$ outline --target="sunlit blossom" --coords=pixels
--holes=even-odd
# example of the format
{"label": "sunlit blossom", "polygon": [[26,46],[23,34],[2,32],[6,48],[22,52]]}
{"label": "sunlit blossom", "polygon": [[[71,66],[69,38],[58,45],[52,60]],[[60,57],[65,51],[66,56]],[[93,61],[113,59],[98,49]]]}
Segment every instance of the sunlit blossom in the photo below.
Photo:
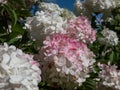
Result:
{"label": "sunlit blossom", "polygon": [[23,50],[18,49],[14,46],[8,46],[5,42],[4,46],[0,46],[0,90],[39,90],[37,84],[38,86],[38,84],[41,80],[41,70],[39,68],[39,64],[35,61],[33,60],[33,56],[31,55],[26,54],[21,51]]}
{"label": "sunlit blossom", "polygon": [[52,36],[48,36],[44,41],[44,45],[42,49],[40,50],[40,54],[37,56],[39,61],[40,61],[40,65],[41,63],[42,65],[41,69],[43,73],[44,72],[42,75],[44,81],[48,81],[47,82],[52,84],[56,83],[59,87],[59,85],[66,88],[72,88],[78,86],[78,85],[81,86],[83,82],[85,82],[89,76],[88,72],[89,73],[93,67],[91,66],[93,65],[95,61],[93,52],[90,51],[87,47],[87,45],[82,42],[80,42],[76,39],[72,37],[73,38],[68,37],[67,35],[61,34],[53,34]]}
{"label": "sunlit blossom", "polygon": [[70,18],[72,19],[68,20],[68,24],[67,33],[71,35],[78,37],[76,38],[79,39],[81,41],[85,42],[86,43],[93,43],[96,39],[96,32],[92,27],[90,24],[89,20],[85,17],[84,16],[80,16],[76,18],[74,19],[75,18]]}

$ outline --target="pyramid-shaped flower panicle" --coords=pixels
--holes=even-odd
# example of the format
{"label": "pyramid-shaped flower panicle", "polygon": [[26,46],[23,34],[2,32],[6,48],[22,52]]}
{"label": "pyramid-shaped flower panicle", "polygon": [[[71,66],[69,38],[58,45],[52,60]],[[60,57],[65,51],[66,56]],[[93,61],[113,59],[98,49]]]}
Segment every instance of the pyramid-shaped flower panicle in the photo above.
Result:
{"label": "pyramid-shaped flower panicle", "polygon": [[[48,36],[44,41],[44,45],[42,49],[41,51],[40,49],[40,53],[44,53],[44,59],[40,60],[40,62],[42,65],[42,71],[46,71],[47,75],[47,77],[46,78],[44,74],[43,76],[45,81],[48,81],[50,83],[58,83],[56,84],[64,86],[63,82],[64,83],[65,83],[67,84],[64,84],[69,86],[70,83],[71,87],[75,84],[75,86],[80,85],[85,81],[86,81],[86,78],[90,76],[88,74],[93,67],[91,66],[95,63],[94,54],[88,49],[86,44],[82,42],[79,42],[76,38],[67,36],[68,35],[62,34],[53,34],[52,36]],[[44,62],[45,64],[45,65],[43,64]],[[68,83],[69,80],[69,85]],[[67,86],[64,87],[66,87],[67,89]],[[77,82],[77,85],[76,84]]]}

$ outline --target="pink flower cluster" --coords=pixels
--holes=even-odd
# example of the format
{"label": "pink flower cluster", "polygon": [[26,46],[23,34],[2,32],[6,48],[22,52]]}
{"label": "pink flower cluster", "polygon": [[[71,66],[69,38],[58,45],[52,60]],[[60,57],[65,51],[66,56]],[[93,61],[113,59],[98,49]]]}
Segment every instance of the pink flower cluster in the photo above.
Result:
{"label": "pink flower cluster", "polygon": [[120,90],[120,70],[118,70],[116,65],[112,65],[108,64],[109,65],[104,64],[100,64],[97,66],[99,66],[101,70],[99,74],[100,79],[101,77],[102,83],[104,86],[113,88],[115,90]]}
{"label": "pink flower cluster", "polygon": [[72,35],[76,36],[79,40],[84,42],[87,43],[93,43],[96,39],[96,31],[94,30],[93,29],[90,24],[89,20],[85,17],[84,16],[80,16],[75,19],[72,19],[68,20],[68,25],[67,32],[71,35]]}
{"label": "pink flower cluster", "polygon": [[[67,36],[66,34],[53,34],[52,36],[48,36],[44,42],[43,41],[44,45],[43,47],[45,54],[44,62],[45,61],[49,62],[53,63],[49,66],[54,67],[53,72],[52,72],[48,74],[47,78],[52,77],[53,79],[57,77],[53,77],[55,76],[60,77],[55,80],[57,80],[62,82],[62,80],[61,78],[68,78],[68,80],[66,82],[67,84],[70,78],[71,84],[74,82],[80,85],[85,81],[86,81],[86,78],[89,77],[88,73],[89,73],[92,66],[95,61],[93,58],[94,56],[94,54],[88,49],[86,44],[77,40],[76,38]],[[45,71],[43,67],[42,70],[43,71]],[[55,70],[57,73],[54,72]],[[60,74],[60,75],[58,74],[59,72]],[[42,50],[41,52],[43,52]]]}

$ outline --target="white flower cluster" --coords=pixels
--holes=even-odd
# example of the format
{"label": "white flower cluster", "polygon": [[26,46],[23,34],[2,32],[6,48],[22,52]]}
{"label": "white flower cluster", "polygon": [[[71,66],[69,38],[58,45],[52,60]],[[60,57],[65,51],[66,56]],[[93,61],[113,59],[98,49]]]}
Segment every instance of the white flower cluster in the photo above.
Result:
{"label": "white flower cluster", "polygon": [[47,11],[51,13],[59,14],[60,15],[63,11],[64,9],[59,7],[57,4],[52,3],[48,3],[42,2],[41,4],[40,2],[39,8],[43,11]]}
{"label": "white flower cluster", "polygon": [[39,90],[37,85],[39,84],[37,83],[41,81],[41,76],[40,78],[41,72],[41,70],[39,68],[39,64],[31,58],[33,57],[33,56],[23,53],[22,50],[18,49],[17,50],[15,46],[8,46],[5,42],[4,46],[0,46],[0,90]]}
{"label": "white flower cluster", "polygon": [[105,29],[101,31],[101,34],[104,36],[98,39],[100,43],[106,45],[110,46],[114,46],[118,44],[118,37],[116,33],[116,32],[113,31],[106,28]]}
{"label": "white flower cluster", "polygon": [[72,18],[70,17],[75,18],[77,17],[71,12],[69,10],[60,8],[57,4],[50,3],[46,3],[42,2],[43,3],[40,3],[39,7],[41,10],[42,11],[37,11],[35,15],[36,16],[30,17],[29,16],[26,20],[26,21],[25,25],[30,35],[30,38],[35,41],[36,41],[36,46],[37,44],[39,45],[44,39],[47,35],[51,35],[55,33],[66,33],[65,27],[66,29],[67,25],[67,19]]}
{"label": "white flower cluster", "polygon": [[87,16],[90,17],[91,17],[92,13],[95,12],[102,12],[106,18],[109,14],[110,14],[112,9],[120,5],[120,1],[118,0],[84,0],[83,2],[79,0],[76,0],[75,4],[74,5],[75,11],[77,15],[78,15],[82,14]]}
{"label": "white flower cluster", "polygon": [[27,18],[26,23],[27,24],[25,24],[28,29],[28,33],[29,32],[32,39],[37,41],[39,43],[48,35],[50,35],[56,33],[60,33],[58,32],[62,33],[66,33],[65,32],[64,28],[66,27],[66,22],[67,24],[66,20],[65,20],[60,16],[57,14],[46,12],[40,11],[42,12],[38,12],[37,11],[36,16],[30,17]]}
{"label": "white flower cluster", "polygon": [[[104,86],[112,88],[112,90],[120,90],[120,70],[117,70],[117,66],[116,65],[112,65],[108,64],[109,65],[104,64],[100,64],[99,62],[98,66],[99,66],[101,70],[99,74],[99,78],[101,78],[101,81]],[[106,90],[107,90],[107,89],[106,88]]]}
{"label": "white flower cluster", "polygon": [[77,17],[73,14],[74,13],[64,8],[60,8],[57,4],[53,3],[48,3],[42,2],[41,4],[40,2],[39,8],[43,11],[48,11],[48,12],[57,14],[61,16],[66,19],[66,18],[75,17]]}

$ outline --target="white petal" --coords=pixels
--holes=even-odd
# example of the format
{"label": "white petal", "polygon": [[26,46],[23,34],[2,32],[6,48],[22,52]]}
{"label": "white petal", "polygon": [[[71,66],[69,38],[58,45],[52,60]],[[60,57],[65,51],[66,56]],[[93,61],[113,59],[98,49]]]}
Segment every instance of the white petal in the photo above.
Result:
{"label": "white petal", "polygon": [[10,77],[10,82],[14,84],[18,84],[16,83],[20,84],[20,83],[23,78],[23,77],[19,75],[20,76],[13,75],[11,76]]}
{"label": "white petal", "polygon": [[41,70],[37,67],[39,66],[34,65],[33,64],[31,68],[34,70],[38,71]]}
{"label": "white petal", "polygon": [[7,54],[3,54],[3,59],[2,63],[7,64],[9,62],[10,58],[11,57]]}

